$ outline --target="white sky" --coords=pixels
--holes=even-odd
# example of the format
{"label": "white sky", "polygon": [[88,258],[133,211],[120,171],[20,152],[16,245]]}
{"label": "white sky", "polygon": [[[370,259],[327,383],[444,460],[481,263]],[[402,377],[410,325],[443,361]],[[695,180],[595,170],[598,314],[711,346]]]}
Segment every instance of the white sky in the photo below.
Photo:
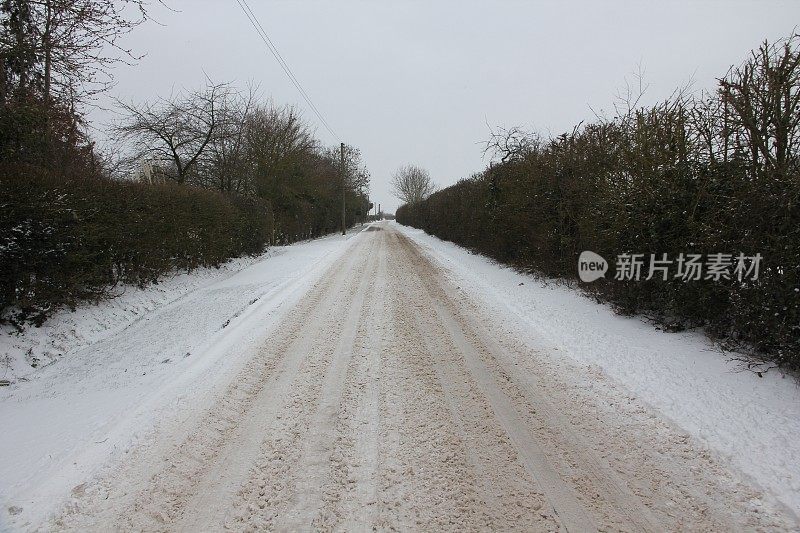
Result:
{"label": "white sky", "polygon": [[[664,97],[691,79],[696,90],[713,88],[716,80],[763,40],[788,36],[800,22],[800,4],[797,0],[525,1],[517,0],[473,1],[339,0],[333,1],[249,0],[251,7],[319,110],[344,142],[360,147],[372,175],[372,199],[390,213],[399,203],[390,195],[389,178],[397,167],[410,162],[427,168],[441,187],[484,168],[481,144],[488,136],[487,125],[517,125],[556,135],[593,116],[591,109],[611,109],[614,95],[642,64],[650,102]],[[125,42],[144,58],[134,67],[119,66],[115,72],[118,83],[109,96],[138,100],[149,99],[182,88],[200,88],[204,82],[204,71],[215,81],[245,86],[251,80],[278,104],[296,104],[317,128],[317,136],[328,145],[338,144],[319,123],[253,29],[235,0],[165,0],[176,13],[157,6],[151,11],[159,23],[138,27]],[[91,115],[96,128],[111,119],[111,114],[96,109]]]}

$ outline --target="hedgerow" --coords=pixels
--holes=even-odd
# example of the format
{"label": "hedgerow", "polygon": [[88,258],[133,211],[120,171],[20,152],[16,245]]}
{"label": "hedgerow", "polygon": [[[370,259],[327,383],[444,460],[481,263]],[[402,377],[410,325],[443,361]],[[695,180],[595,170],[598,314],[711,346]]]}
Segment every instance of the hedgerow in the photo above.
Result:
{"label": "hedgerow", "polygon": [[218,266],[229,258],[262,252],[272,237],[272,213],[268,202],[255,198],[233,197],[214,191],[172,184],[151,185],[102,179],[70,180],[48,177],[40,172],[19,170],[0,177],[0,310],[3,319],[21,325],[28,321],[40,325],[48,315],[60,307],[73,307],[81,300],[103,298],[119,284],[147,285],[174,271],[188,271],[205,266]]}
{"label": "hedgerow", "polygon": [[800,369],[800,82],[800,56],[797,37],[771,46],[764,44],[744,65],[721,79],[718,92],[695,99],[679,96],[652,108],[633,109],[616,118],[582,126],[569,133],[543,142],[532,136],[493,140],[503,159],[479,174],[431,195],[427,200],[399,208],[397,220],[523,269],[557,278],[576,279],[579,253],[588,249],[610,261],[613,274],[616,256],[633,253],[676,259],[681,254],[759,254],[763,257],[758,278],[685,280],[679,277],[632,280],[614,280],[612,275],[583,287],[613,304],[622,312],[648,314],[673,329],[700,326],[721,339],[752,347],[778,364]]}

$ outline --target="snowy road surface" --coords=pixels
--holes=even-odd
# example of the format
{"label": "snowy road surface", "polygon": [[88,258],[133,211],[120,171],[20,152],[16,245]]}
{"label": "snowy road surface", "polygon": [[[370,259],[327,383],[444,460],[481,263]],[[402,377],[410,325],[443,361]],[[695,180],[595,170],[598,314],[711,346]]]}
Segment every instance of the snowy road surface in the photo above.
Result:
{"label": "snowy road surface", "polygon": [[[121,389],[120,424],[104,418],[95,424],[69,418],[64,425],[78,424],[87,436],[80,451],[70,447],[63,461],[36,463],[30,459],[50,450],[15,452],[31,471],[23,475],[4,458],[1,466],[15,481],[2,489],[8,528],[88,531],[343,530],[485,530],[578,531],[793,530],[797,519],[775,496],[749,480],[740,470],[641,402],[625,394],[599,370],[579,366],[579,378],[555,357],[514,334],[506,320],[453,281],[423,248],[392,224],[377,224],[328,251],[310,247],[316,258],[264,297],[264,309],[251,304],[199,356],[208,360],[167,372],[158,367],[156,382],[144,388],[153,398],[143,398],[130,391],[141,378],[118,377],[113,388],[55,371],[4,399],[0,422],[13,426],[20,416],[10,408],[46,409],[67,400],[86,404],[68,412],[91,415],[93,402],[111,401],[112,395],[92,392]],[[105,430],[120,449],[91,452]],[[56,380],[67,379],[79,391],[71,396],[46,390],[59,390]],[[81,469],[81,461],[91,464],[102,452],[110,456],[102,468]],[[146,420],[153,426],[123,447],[137,428]],[[15,437],[32,439],[36,432],[22,428]],[[4,436],[0,445],[16,449],[12,437]],[[128,350],[120,339],[102,345]],[[105,354],[122,366],[130,361]],[[232,275],[228,287],[243,287]],[[143,346],[144,365],[153,357]]]}

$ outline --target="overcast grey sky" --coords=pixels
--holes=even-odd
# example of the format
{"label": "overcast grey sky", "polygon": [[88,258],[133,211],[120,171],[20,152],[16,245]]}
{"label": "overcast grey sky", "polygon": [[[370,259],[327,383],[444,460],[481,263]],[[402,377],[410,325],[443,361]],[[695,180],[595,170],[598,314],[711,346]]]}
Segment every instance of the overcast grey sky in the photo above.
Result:
{"label": "overcast grey sky", "polygon": [[[592,109],[611,109],[614,95],[641,63],[649,86],[648,101],[658,100],[692,79],[695,90],[713,88],[716,79],[763,40],[788,36],[800,21],[800,1],[737,0],[651,1],[431,1],[357,1],[249,0],[251,7],[323,115],[344,142],[360,147],[372,175],[372,198],[390,212],[399,204],[390,194],[389,180],[392,171],[406,162],[426,167],[441,187],[484,168],[481,143],[488,135],[487,125],[517,125],[555,135],[592,116]],[[204,82],[203,70],[215,81],[233,82],[243,87],[252,80],[277,103],[296,104],[317,128],[317,137],[328,145],[339,144],[317,121],[248,22],[235,0],[164,0],[175,12],[156,6],[152,12],[161,25],[150,23],[136,29],[126,42],[135,52],[147,54],[136,66],[116,68],[117,85],[109,95],[137,101],[167,94],[174,88],[199,88]],[[91,115],[98,126],[109,119],[109,114],[96,110]]]}

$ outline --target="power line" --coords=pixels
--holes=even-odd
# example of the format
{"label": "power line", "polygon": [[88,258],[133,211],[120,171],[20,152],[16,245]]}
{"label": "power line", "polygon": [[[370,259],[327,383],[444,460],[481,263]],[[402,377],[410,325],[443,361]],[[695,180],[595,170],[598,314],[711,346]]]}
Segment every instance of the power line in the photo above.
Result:
{"label": "power line", "polygon": [[236,0],[239,5],[257,32],[279,64],[311,109],[334,138],[340,140],[338,136],[319,110],[292,71],[288,64],[281,55],[277,48],[270,38],[246,0]]}
{"label": "power line", "polygon": [[284,70],[298,89],[301,94],[332,135],[338,139],[338,135],[333,132],[330,126],[316,106],[291,70],[288,64],[278,50],[276,45],[273,43],[263,26],[258,19],[246,0],[241,0],[245,7],[252,17],[251,22],[253,22],[259,27],[262,39],[266,40],[268,47],[273,51],[276,58],[279,62]]}
{"label": "power line", "polygon": [[281,67],[306,102],[327,130],[333,137],[341,142],[341,140],[320,112],[291,70],[288,64],[283,58],[252,10],[246,0],[236,0],[242,10],[269,50],[278,62]]}

